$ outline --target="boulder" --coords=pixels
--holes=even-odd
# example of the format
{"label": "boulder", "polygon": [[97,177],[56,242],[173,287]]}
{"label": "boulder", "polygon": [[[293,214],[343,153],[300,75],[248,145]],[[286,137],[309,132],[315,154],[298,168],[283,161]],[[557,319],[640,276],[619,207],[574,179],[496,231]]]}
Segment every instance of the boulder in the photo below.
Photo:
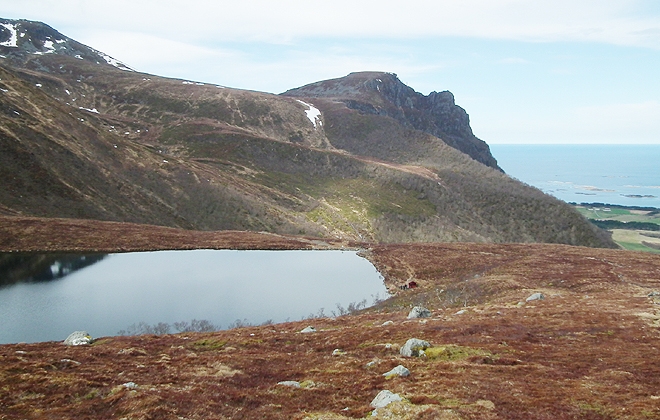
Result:
{"label": "boulder", "polygon": [[313,333],[317,331],[313,326],[309,326],[300,331],[300,333]]}
{"label": "boulder", "polygon": [[136,384],[137,383],[130,381],[132,382],[129,382],[122,384],[123,387],[130,390],[134,390],[140,387]]}
{"label": "boulder", "polygon": [[301,388],[301,386],[300,382],[296,381],[282,381],[277,383],[279,384],[277,385],[287,386],[297,388]]}
{"label": "boulder", "polygon": [[421,306],[414,306],[408,315],[407,319],[422,318],[426,318],[431,316],[431,313],[428,309]]}
{"label": "boulder", "polygon": [[87,345],[92,342],[92,337],[85,331],[75,331],[68,336],[64,341],[63,344],[72,346]]}
{"label": "boulder", "polygon": [[392,402],[403,401],[403,398],[397,394],[393,393],[388,390],[381,390],[377,395],[372,401],[370,405],[376,409],[385,407]]}
{"label": "boulder", "polygon": [[401,365],[399,365],[382,375],[386,377],[386,379],[389,379],[395,376],[400,376],[404,377],[409,376],[411,372],[408,369]]}
{"label": "boulder", "polygon": [[545,297],[542,293],[538,292],[529,296],[526,300],[526,302],[528,302],[538,300],[543,300]]}
{"label": "boulder", "polygon": [[423,351],[431,346],[429,342],[414,338],[410,338],[404,345],[400,350],[400,355],[407,357],[417,357],[424,354]]}

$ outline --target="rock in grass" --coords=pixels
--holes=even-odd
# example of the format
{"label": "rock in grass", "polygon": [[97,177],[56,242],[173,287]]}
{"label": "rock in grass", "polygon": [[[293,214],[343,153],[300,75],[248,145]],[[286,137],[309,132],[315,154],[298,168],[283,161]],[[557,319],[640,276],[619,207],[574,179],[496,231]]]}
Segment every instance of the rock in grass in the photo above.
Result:
{"label": "rock in grass", "polygon": [[377,395],[372,401],[370,405],[374,408],[384,408],[389,404],[393,402],[399,401],[403,401],[403,398],[397,394],[393,393],[388,390],[381,390]]}
{"label": "rock in grass", "polygon": [[75,346],[86,345],[90,344],[92,341],[92,337],[85,331],[75,331],[68,336],[64,341],[63,344],[71,346]]}
{"label": "rock in grass", "polygon": [[408,357],[417,357],[423,354],[423,351],[431,346],[429,342],[414,338],[410,338],[404,345],[400,350],[400,355]]}
{"label": "rock in grass", "polygon": [[382,375],[386,377],[386,379],[390,379],[395,376],[400,376],[404,377],[409,376],[411,372],[408,369],[401,365],[399,365]]}
{"label": "rock in grass", "polygon": [[414,306],[408,315],[407,319],[422,318],[426,318],[431,316],[431,313],[428,309],[421,306]]}
{"label": "rock in grass", "polygon": [[297,381],[282,381],[277,383],[279,384],[277,385],[287,386],[297,388],[301,388],[301,384]]}
{"label": "rock in grass", "polygon": [[313,326],[309,326],[300,331],[300,333],[313,333],[317,331]]}
{"label": "rock in grass", "polygon": [[134,390],[140,387],[136,384],[137,383],[130,381],[132,382],[129,382],[122,384],[123,387],[130,390]]}
{"label": "rock in grass", "polygon": [[546,297],[541,293],[534,293],[527,298],[526,301],[527,302],[538,300],[542,300]]}

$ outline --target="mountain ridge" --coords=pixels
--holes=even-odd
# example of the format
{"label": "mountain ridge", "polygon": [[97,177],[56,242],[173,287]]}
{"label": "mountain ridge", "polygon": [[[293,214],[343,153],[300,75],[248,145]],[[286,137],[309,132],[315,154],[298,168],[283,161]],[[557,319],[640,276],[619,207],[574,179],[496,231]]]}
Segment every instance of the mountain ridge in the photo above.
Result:
{"label": "mountain ridge", "polygon": [[[0,135],[2,148],[0,173],[7,181],[0,189],[0,213],[44,217],[89,218],[205,230],[245,230],[383,242],[438,241],[550,242],[615,247],[605,233],[594,227],[569,206],[503,174],[499,168],[483,164],[448,144],[447,140],[415,127],[415,119],[402,124],[401,117],[418,115],[420,121],[432,124],[439,115],[409,107],[403,102],[443,102],[451,112],[464,115],[447,92],[424,97],[391,76],[393,88],[400,89],[399,106],[372,89],[369,96],[354,94],[352,98],[385,112],[365,112],[334,96],[274,95],[179,79],[170,79],[118,68],[97,57],[84,60],[56,49],[50,54],[16,53],[16,58],[0,58]],[[58,45],[59,36],[47,31],[40,37]],[[469,119],[458,119],[469,134]],[[39,38],[25,31],[25,40]],[[374,80],[369,73],[354,76]]]}
{"label": "mountain ridge", "polygon": [[449,91],[433,92],[426,96],[417,92],[399,80],[397,74],[385,72],[355,72],[341,78],[320,81],[286,91],[281,95],[288,96],[314,98],[328,98],[343,102],[350,108],[369,114],[390,116],[406,126],[422,131],[440,138],[450,146],[465,153],[483,164],[501,170],[486,143],[475,136],[469,124],[469,117],[466,111],[455,103],[453,94]]}

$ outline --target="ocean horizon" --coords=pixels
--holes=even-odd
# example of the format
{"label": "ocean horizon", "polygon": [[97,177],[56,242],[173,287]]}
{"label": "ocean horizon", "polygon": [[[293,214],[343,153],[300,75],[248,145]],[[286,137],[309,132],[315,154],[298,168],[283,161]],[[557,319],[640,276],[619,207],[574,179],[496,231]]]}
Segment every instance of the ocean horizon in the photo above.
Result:
{"label": "ocean horizon", "polygon": [[510,176],[567,202],[586,203],[596,202],[616,205],[650,207],[660,208],[660,145],[602,145],[530,144],[494,144],[489,146],[500,167]]}

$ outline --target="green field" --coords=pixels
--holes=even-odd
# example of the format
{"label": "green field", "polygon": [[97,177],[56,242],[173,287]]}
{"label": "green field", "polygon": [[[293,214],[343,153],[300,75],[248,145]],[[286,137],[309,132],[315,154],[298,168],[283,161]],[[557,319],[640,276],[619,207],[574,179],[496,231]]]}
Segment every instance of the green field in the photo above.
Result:
{"label": "green field", "polygon": [[580,213],[594,223],[599,224],[611,232],[613,240],[624,249],[656,253],[660,254],[660,209],[645,209],[616,206],[582,204],[574,206]]}

